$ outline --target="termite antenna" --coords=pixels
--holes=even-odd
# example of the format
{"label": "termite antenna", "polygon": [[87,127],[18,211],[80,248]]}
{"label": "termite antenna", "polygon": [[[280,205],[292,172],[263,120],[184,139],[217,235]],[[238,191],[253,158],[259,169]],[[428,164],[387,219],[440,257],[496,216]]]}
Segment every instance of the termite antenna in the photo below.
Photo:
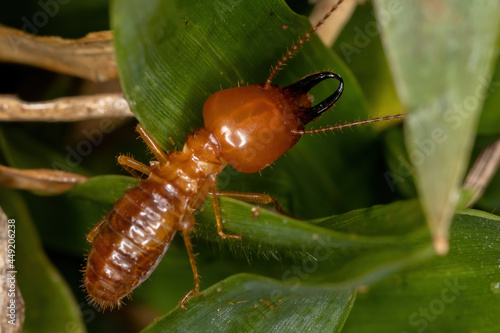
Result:
{"label": "termite antenna", "polygon": [[310,38],[312,34],[314,34],[319,27],[325,22],[344,0],[339,0],[324,16],[320,21],[316,23],[316,25],[311,28],[308,33],[305,34],[300,41],[291,48],[282,58],[277,64],[274,68],[270,75],[267,79],[264,87],[267,89],[271,87],[271,84],[274,78],[277,74],[282,66],[293,56],[304,43],[306,41]]}
{"label": "termite antenna", "polygon": [[322,128],[306,130],[291,130],[292,134],[300,136],[307,134],[323,133],[331,131],[334,131],[361,125],[366,124],[384,121],[402,119],[407,115],[403,114],[397,114],[399,115],[394,115],[383,117],[370,119],[343,124]]}

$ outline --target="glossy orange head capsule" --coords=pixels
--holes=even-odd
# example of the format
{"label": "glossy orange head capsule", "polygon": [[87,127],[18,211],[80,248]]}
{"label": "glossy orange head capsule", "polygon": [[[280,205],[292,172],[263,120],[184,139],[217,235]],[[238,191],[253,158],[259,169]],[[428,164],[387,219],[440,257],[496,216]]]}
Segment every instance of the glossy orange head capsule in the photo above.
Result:
{"label": "glossy orange head capsule", "polygon": [[[305,125],[331,108],[343,93],[343,81],[340,75],[328,71],[312,74],[289,86],[282,88],[278,85],[268,86],[261,84],[257,84],[219,91],[211,96],[206,102],[203,109],[205,127],[214,133],[221,143],[222,158],[239,171],[247,173],[260,171],[272,163],[298,142],[300,136],[293,131],[303,130]],[[312,108],[312,98],[308,93],[313,87],[322,81],[330,78],[337,79],[340,83],[338,89],[330,96]]]}

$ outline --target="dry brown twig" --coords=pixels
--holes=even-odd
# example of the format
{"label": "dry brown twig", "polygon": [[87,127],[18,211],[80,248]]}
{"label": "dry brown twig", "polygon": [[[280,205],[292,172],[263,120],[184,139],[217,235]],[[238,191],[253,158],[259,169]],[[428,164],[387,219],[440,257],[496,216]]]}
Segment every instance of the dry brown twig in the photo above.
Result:
{"label": "dry brown twig", "polygon": [[[94,81],[106,81],[118,77],[112,40],[114,35],[109,31],[91,33],[81,39],[65,39],[58,37],[41,37],[25,33],[20,30],[0,25],[0,61],[17,63],[40,67],[45,69]],[[14,96],[0,95],[0,121],[76,121],[106,117],[133,117],[126,101],[121,94],[102,94],[100,95],[70,97],[44,102],[26,102],[19,99]],[[329,25],[318,31],[318,35],[327,43],[331,44],[351,15],[357,4],[354,0],[343,4],[337,11],[337,19],[327,21],[324,25]],[[314,22],[324,15],[324,11],[328,11],[337,0],[324,0],[319,2],[310,18]]]}
{"label": "dry brown twig", "polygon": [[105,81],[117,78],[118,74],[114,53],[112,32],[107,31],[91,33],[81,39],[65,39],[58,37],[40,37],[28,34],[20,30],[0,25],[0,61],[18,63],[33,66],[94,81]]}
{"label": "dry brown twig", "polygon": [[77,185],[86,181],[88,177],[78,174],[60,170],[46,169],[19,169],[0,165],[0,186],[25,190],[37,191],[52,195],[57,194],[61,194]]}
{"label": "dry brown twig", "polygon": [[39,191],[49,194],[58,194],[64,192],[78,184],[82,183],[88,178],[85,176],[69,172],[59,170],[43,169],[20,169],[8,167],[0,165],[0,186],[2,186],[19,189]]}
{"label": "dry brown twig", "polygon": [[43,102],[25,102],[18,99],[17,97],[8,95],[0,95],[0,121],[42,121],[46,122],[69,121],[76,121],[107,117],[133,117],[127,102],[121,93],[113,94],[101,94],[85,96],[69,97]]}
{"label": "dry brown twig", "polygon": [[[40,37],[28,34],[20,30],[14,29],[0,25],[0,61],[17,63],[40,67],[45,69],[94,81],[107,81],[118,77],[112,41],[113,37],[110,31],[91,33],[81,39],[63,39],[59,37]],[[133,117],[126,101],[121,93],[112,93],[87,96],[67,97],[45,102],[24,102],[14,96],[0,95],[0,121],[76,121],[106,117]]]}
{"label": "dry brown twig", "polygon": [[[112,41],[112,33],[108,31],[89,34],[83,38],[72,40],[55,37],[39,37],[0,25],[0,61],[17,63],[40,67],[45,69],[94,81],[107,81],[118,77]],[[122,93],[111,93],[85,96],[65,97],[50,101],[38,102],[25,102],[14,96],[6,95],[0,95],[0,121],[76,121],[107,117],[134,117]],[[0,185],[14,188],[38,191],[53,194],[61,193],[86,180],[85,176],[59,170],[39,169],[23,170],[0,165]]]}

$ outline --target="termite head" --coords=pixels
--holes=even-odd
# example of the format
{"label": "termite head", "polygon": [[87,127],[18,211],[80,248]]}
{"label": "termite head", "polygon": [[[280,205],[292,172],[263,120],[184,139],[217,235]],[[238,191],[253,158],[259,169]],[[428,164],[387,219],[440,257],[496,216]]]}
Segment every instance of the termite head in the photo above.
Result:
{"label": "termite head", "polygon": [[[223,90],[212,95],[206,102],[203,109],[203,114],[206,128],[214,133],[221,145],[221,157],[240,172],[256,172],[268,166],[298,142],[300,136],[293,132],[303,130],[305,125],[330,109],[340,97],[343,91],[343,80],[339,75],[329,72],[320,72],[308,76],[289,86],[282,88],[278,85],[271,86],[262,84],[258,84]],[[340,82],[339,86],[335,92],[323,101],[312,107],[312,97],[308,92],[316,85],[327,78],[333,78]]]}

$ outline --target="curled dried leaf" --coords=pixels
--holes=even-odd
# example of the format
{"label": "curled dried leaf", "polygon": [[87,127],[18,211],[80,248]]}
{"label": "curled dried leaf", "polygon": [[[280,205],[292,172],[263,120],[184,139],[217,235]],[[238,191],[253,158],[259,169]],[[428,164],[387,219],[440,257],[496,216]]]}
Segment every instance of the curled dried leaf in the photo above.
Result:
{"label": "curled dried leaf", "polygon": [[0,61],[17,63],[29,65],[94,81],[105,81],[119,77],[114,56],[113,36],[111,31],[91,33],[80,39],[65,39],[58,37],[40,37],[28,34],[20,30],[0,25]]}
{"label": "curled dried leaf", "polygon": [[82,183],[88,178],[82,175],[59,170],[43,169],[32,169],[26,170],[8,167],[0,165],[0,186],[3,186],[20,189],[41,191],[50,194],[58,194],[66,191],[78,184]]}
{"label": "curled dried leaf", "polygon": [[121,93],[114,93],[112,94],[102,94],[61,98],[55,100],[43,102],[26,102],[21,100],[14,96],[4,95],[0,95],[0,121],[44,121],[48,122],[63,121],[77,121],[89,119],[109,117],[134,117],[127,102]]}

